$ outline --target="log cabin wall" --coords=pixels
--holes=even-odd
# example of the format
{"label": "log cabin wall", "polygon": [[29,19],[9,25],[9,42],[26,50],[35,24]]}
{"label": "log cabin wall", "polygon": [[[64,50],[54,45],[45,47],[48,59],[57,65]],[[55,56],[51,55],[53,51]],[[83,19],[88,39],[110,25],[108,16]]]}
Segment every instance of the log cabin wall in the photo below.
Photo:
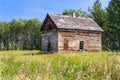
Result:
{"label": "log cabin wall", "polygon": [[[91,32],[58,32],[58,50],[59,52],[64,51],[80,51],[80,41],[83,41],[84,42],[84,46],[83,44],[84,48],[83,50],[86,51],[101,51],[101,33]],[[68,40],[68,50],[64,50],[64,40]]]}

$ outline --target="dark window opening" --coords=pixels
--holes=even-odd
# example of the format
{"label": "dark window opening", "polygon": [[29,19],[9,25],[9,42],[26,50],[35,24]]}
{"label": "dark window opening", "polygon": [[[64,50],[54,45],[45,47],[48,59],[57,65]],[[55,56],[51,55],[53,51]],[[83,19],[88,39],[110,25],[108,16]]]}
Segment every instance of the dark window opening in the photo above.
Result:
{"label": "dark window opening", "polygon": [[84,41],[80,41],[80,51],[84,50]]}
{"label": "dark window opening", "polygon": [[64,50],[68,50],[68,40],[65,39],[64,42]]}
{"label": "dark window opening", "polygon": [[53,29],[51,25],[48,25],[48,30],[52,30]]}

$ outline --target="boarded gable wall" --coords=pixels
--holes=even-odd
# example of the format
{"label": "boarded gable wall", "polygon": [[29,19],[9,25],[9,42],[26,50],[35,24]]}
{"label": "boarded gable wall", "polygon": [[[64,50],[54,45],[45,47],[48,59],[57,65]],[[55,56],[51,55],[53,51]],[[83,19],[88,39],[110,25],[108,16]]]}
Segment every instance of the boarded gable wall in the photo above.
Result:
{"label": "boarded gable wall", "polygon": [[45,22],[44,24],[43,31],[48,31],[49,26],[50,24],[52,28],[55,29],[56,29],[56,26],[50,18],[48,17]]}
{"label": "boarded gable wall", "polygon": [[[51,47],[50,48],[50,52],[57,52],[58,50],[58,34],[56,30],[56,26],[55,25],[49,17],[46,19],[46,21],[44,25],[42,36],[42,51],[44,52],[48,52],[48,47]],[[49,31],[48,27],[49,29],[49,25],[51,25],[52,29],[52,30]],[[50,42],[50,45],[49,44]],[[48,45],[49,45],[49,46],[48,46]]]}
{"label": "boarded gable wall", "polygon": [[48,32],[50,33],[46,33],[42,34],[42,51],[44,52],[48,52],[48,45],[50,41],[51,47],[50,53],[51,52],[57,52],[58,50],[58,33],[56,32]]}

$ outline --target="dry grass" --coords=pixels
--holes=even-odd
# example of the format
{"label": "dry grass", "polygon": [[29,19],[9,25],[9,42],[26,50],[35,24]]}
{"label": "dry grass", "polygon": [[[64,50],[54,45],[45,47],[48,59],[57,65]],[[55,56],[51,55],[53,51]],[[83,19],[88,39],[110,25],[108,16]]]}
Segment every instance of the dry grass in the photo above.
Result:
{"label": "dry grass", "polygon": [[84,52],[80,53],[80,52],[65,53],[55,54],[41,54],[40,51],[39,51],[33,50],[35,51],[0,51],[0,80],[120,80],[120,53],[118,52],[88,52],[90,53]]}

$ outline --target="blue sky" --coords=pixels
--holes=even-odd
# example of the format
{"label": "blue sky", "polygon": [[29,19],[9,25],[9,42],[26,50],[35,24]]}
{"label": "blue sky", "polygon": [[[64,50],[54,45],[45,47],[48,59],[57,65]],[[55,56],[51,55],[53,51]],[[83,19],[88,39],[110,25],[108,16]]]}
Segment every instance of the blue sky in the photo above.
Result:
{"label": "blue sky", "polygon": [[[43,21],[47,13],[53,13],[62,14],[62,12],[66,9],[80,9],[80,8],[85,11],[87,11],[88,7],[92,7],[94,2],[96,1],[94,0],[0,0],[0,21],[10,21],[14,18],[15,19],[26,19],[37,18],[41,21]],[[108,3],[110,0],[101,0],[102,5],[104,8],[107,7]]]}

